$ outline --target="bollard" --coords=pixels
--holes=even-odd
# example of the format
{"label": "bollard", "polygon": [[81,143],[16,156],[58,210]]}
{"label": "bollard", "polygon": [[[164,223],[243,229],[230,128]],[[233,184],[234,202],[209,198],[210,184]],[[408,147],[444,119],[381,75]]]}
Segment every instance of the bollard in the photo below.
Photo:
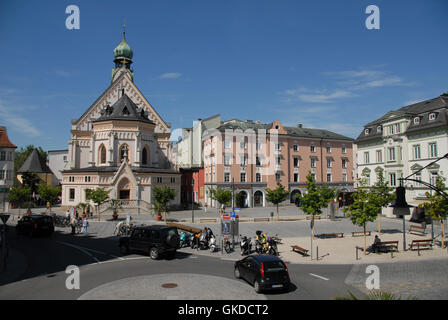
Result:
{"label": "bollard", "polygon": [[317,256],[316,260],[318,261],[319,260],[318,247],[317,245],[316,247],[316,258]]}
{"label": "bollard", "polygon": [[356,256],[356,260],[358,260],[358,246],[356,246],[355,249]]}
{"label": "bollard", "polygon": [[389,251],[391,252],[391,258],[393,258],[393,250]]}
{"label": "bollard", "polygon": [[420,256],[419,243],[418,244],[418,256]]}

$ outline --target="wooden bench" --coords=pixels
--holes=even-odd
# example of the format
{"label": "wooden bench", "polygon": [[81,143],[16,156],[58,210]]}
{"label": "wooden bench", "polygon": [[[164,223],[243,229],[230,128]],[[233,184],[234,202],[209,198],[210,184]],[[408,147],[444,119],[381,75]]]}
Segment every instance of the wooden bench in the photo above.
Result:
{"label": "wooden bench", "polygon": [[420,240],[412,240],[412,244],[411,242],[410,247],[411,250],[428,249],[432,248],[432,239],[422,239]]}
{"label": "wooden bench", "polygon": [[[364,231],[354,231],[356,232],[352,232],[352,237],[358,236],[362,236],[364,235]],[[366,235],[370,236],[371,235],[371,231],[366,231]]]}
{"label": "wooden bench", "polygon": [[385,242],[380,242],[375,245],[375,252],[377,252],[381,250],[382,249],[386,249],[387,253],[389,250],[390,249],[395,249],[398,253],[398,245],[399,241],[383,241]]}
{"label": "wooden bench", "polygon": [[418,235],[426,235],[425,231],[425,227],[420,226],[416,225],[411,225],[408,231],[410,233],[412,233]]}
{"label": "wooden bench", "polygon": [[292,251],[302,254],[303,256],[307,256],[309,250],[308,250],[296,245],[292,245],[294,246],[290,246],[292,247]]}
{"label": "wooden bench", "polygon": [[256,222],[269,222],[270,220],[270,218],[254,218],[253,221]]}
{"label": "wooden bench", "polygon": [[317,235],[317,237],[322,238],[342,238],[344,237],[344,233],[326,233],[328,234],[323,234]]}
{"label": "wooden bench", "polygon": [[176,223],[169,222],[165,223],[170,226],[173,226],[177,228],[178,229],[182,230],[187,231],[194,234],[201,233],[202,233],[203,230],[198,228],[188,226]]}

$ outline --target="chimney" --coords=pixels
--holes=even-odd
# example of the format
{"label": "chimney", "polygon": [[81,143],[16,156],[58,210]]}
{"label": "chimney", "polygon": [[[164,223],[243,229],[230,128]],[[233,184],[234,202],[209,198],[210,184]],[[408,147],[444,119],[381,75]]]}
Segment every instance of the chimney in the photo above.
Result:
{"label": "chimney", "polygon": [[298,128],[302,128],[302,124],[298,124],[297,126]]}

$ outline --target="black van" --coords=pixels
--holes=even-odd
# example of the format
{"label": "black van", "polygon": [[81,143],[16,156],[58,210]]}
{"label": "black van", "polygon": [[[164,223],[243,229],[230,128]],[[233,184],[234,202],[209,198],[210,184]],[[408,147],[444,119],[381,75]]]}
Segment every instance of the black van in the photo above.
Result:
{"label": "black van", "polygon": [[17,234],[23,234],[32,236],[39,235],[46,235],[51,236],[54,231],[54,224],[53,217],[45,215],[32,215],[30,216],[23,216],[18,222],[16,226],[16,230]]}
{"label": "black van", "polygon": [[157,259],[161,256],[164,255],[168,257],[174,257],[179,246],[179,238],[178,231],[176,227],[161,225],[154,225],[152,226],[140,226],[133,229],[130,236],[120,237],[119,242],[120,250],[122,254],[127,254],[133,251],[137,251],[147,253],[153,259]]}

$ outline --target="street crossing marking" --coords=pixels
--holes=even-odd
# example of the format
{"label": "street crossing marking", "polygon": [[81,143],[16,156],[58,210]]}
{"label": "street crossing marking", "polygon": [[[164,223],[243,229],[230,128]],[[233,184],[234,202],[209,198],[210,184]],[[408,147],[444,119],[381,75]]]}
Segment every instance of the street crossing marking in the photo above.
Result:
{"label": "street crossing marking", "polygon": [[72,247],[77,249],[81,251],[86,254],[94,260],[97,262],[95,263],[100,263],[99,259],[98,259],[88,252],[89,249],[80,247],[69,243],[63,242],[56,241],[58,243]]}
{"label": "street crossing marking", "polygon": [[323,280],[328,281],[329,279],[312,273],[309,273],[310,275]]}

